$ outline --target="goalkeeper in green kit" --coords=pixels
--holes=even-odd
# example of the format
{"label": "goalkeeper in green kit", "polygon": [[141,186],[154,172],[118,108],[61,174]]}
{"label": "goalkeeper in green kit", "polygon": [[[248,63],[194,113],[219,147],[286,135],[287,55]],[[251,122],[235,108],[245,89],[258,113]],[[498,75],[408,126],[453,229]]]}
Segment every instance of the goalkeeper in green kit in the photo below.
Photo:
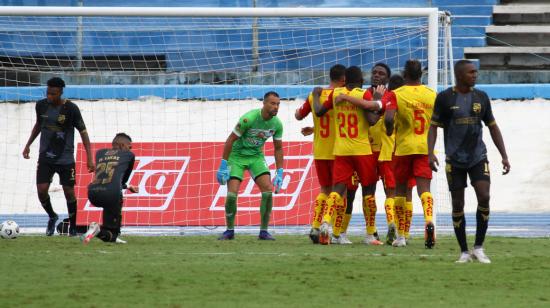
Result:
{"label": "goalkeeper in green kit", "polygon": [[[283,183],[283,155],[282,140],[283,128],[280,120],[277,116],[280,103],[279,95],[271,90],[264,95],[262,108],[252,110],[243,115],[225,142],[222,160],[217,173],[217,179],[220,185],[227,185],[227,195],[225,203],[225,209],[227,230],[220,236],[218,240],[234,240],[234,224],[237,211],[237,196],[244,172],[247,169],[262,193],[260,208],[261,222],[259,240],[275,240],[267,230],[271,213],[273,200],[272,193],[274,187],[277,194]],[[263,148],[264,142],[273,136],[275,161],[277,170],[273,184],[271,182],[270,172],[264,157]]]}

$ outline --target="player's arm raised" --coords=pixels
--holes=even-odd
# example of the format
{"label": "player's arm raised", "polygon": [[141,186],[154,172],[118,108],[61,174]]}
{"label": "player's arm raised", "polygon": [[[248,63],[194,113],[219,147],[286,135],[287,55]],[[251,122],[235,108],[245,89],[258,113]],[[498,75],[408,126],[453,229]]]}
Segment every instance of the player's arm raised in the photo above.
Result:
{"label": "player's arm raised", "polygon": [[296,120],[300,121],[304,119],[311,111],[311,106],[308,98],[303,104],[303,105],[298,108],[295,113],[295,116]]}
{"label": "player's arm raised", "polygon": [[[322,116],[330,110],[323,105],[324,102],[320,102],[320,96],[322,92],[323,89],[320,87],[315,87],[312,92],[313,102],[314,111],[316,116],[320,117]],[[332,94],[329,96],[332,97]]]}
{"label": "player's arm raised", "polygon": [[355,97],[343,94],[338,95],[335,99],[335,102],[338,103],[343,101],[347,101],[354,105],[367,110],[374,111],[378,111],[382,109],[382,104],[381,99],[386,90],[384,85],[377,86],[373,96],[373,100],[368,100]]}

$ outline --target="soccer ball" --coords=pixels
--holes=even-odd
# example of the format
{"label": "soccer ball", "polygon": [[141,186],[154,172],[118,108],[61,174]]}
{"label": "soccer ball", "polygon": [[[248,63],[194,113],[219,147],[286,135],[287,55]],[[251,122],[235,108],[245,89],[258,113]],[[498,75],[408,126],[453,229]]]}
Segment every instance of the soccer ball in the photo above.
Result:
{"label": "soccer ball", "polygon": [[7,220],[9,221],[4,221],[0,226],[0,237],[4,239],[15,239],[19,234],[20,230],[18,225],[15,221]]}

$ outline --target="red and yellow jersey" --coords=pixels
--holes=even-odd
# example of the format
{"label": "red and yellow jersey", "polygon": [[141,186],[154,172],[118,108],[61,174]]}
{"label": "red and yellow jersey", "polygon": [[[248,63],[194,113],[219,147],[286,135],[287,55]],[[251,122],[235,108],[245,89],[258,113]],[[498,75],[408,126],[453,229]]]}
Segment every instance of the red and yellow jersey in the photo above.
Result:
{"label": "red and yellow jersey", "polygon": [[[298,111],[304,117],[311,112],[313,117],[314,129],[314,151],[313,149],[314,159],[327,160],[333,160],[334,158],[333,152],[335,135],[333,116],[333,111],[331,110],[321,117],[316,116],[314,111],[313,113],[313,96],[311,92],[307,99]],[[323,90],[320,96],[320,102],[322,103],[326,101],[330,93],[332,93],[332,89],[323,89]]]}
{"label": "red and yellow jersey", "polygon": [[369,125],[366,118],[366,111],[346,101],[336,103],[335,98],[342,94],[344,94],[358,98],[368,100],[372,100],[371,94],[367,90],[356,88],[349,90],[344,87],[335,88],[328,98],[324,105],[329,110],[333,109],[334,124],[336,129],[333,155],[346,156],[368,155],[372,154],[369,138]]}
{"label": "red and yellow jersey", "polygon": [[401,156],[419,154],[428,155],[428,146],[427,137],[434,106],[436,94],[433,90],[423,85],[414,86],[406,85],[393,91],[393,95],[389,95],[389,102],[386,108],[397,110],[395,117],[395,133],[396,143],[395,156]]}
{"label": "red and yellow jersey", "polygon": [[375,125],[370,127],[369,132],[371,139],[371,147],[372,151],[376,152],[380,152],[378,159],[378,161],[391,161],[394,152],[395,146],[395,133],[390,136],[387,136],[384,121],[383,114]]}
{"label": "red and yellow jersey", "polygon": [[[378,159],[378,161],[392,161],[393,155],[395,148],[395,133],[390,136],[387,136],[384,121],[384,116],[383,112],[380,118],[377,123],[369,128],[369,132],[372,152],[380,152]],[[384,95],[384,99],[391,95],[388,90]]]}

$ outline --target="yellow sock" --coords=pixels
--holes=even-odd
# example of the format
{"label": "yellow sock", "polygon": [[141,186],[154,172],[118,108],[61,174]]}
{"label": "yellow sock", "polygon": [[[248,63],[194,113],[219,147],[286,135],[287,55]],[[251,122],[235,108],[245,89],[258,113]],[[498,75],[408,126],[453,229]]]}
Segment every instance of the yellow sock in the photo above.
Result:
{"label": "yellow sock", "polygon": [[326,206],[326,202],[328,197],[327,195],[323,193],[319,193],[314,203],[314,214],[312,224],[312,228],[320,228],[321,223],[323,218],[323,210]]}
{"label": "yellow sock", "polygon": [[406,201],[405,204],[405,227],[404,234],[406,238],[409,238],[409,233],[411,225],[412,219],[413,203],[410,201]]}
{"label": "yellow sock", "polygon": [[429,192],[425,192],[420,195],[424,213],[425,222],[428,223],[433,221],[433,198],[431,193]]}
{"label": "yellow sock", "polygon": [[395,223],[395,213],[394,202],[395,204],[394,198],[386,198],[384,205],[386,215],[387,225],[389,225],[392,223],[396,224]]}
{"label": "yellow sock", "polygon": [[398,233],[400,236],[404,236],[405,228],[405,208],[406,198],[404,197],[395,197],[395,201],[394,205],[395,209]]}
{"label": "yellow sock", "polygon": [[334,213],[333,226],[333,235],[337,238],[340,234],[343,226],[343,222],[345,215],[346,206],[343,198],[340,198],[336,200],[336,201]]}
{"label": "yellow sock", "polygon": [[351,218],[352,214],[349,214],[345,213],[343,218],[342,227],[341,225],[340,233],[344,233],[347,232],[347,229],[349,225]]}
{"label": "yellow sock", "polygon": [[377,207],[376,209],[376,201],[374,195],[368,195],[363,198],[363,210],[365,218],[366,224],[367,234],[373,235],[376,231],[376,223],[375,223]]}
{"label": "yellow sock", "polygon": [[323,216],[323,222],[327,222],[329,224],[333,223],[332,222],[332,218],[334,214],[336,208],[336,204],[343,203],[343,198],[339,194],[335,192],[331,192],[328,197],[326,203],[326,208],[325,213]]}

